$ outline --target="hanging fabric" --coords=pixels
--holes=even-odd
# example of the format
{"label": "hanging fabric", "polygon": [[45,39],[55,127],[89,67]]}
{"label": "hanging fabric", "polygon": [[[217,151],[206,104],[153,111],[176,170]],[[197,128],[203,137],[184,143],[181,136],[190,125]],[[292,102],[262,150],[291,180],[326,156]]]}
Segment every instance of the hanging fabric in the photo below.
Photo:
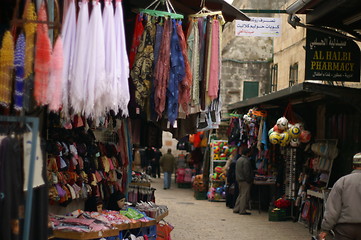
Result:
{"label": "hanging fabric", "polygon": [[63,41],[63,62],[62,85],[62,111],[63,115],[66,119],[70,118],[69,114],[69,110],[70,86],[71,75],[73,71],[73,68],[75,63],[75,59],[74,55],[76,43],[76,34],[77,34],[76,30],[77,26],[76,21],[76,8],[74,0],[71,0],[65,13],[66,14],[64,18],[61,34]]}
{"label": "hanging fabric", "polygon": [[217,98],[218,97],[219,81],[220,76],[219,73],[219,54],[220,50],[219,27],[219,22],[216,18],[213,22],[212,27],[213,27],[212,34],[211,38],[212,38],[211,54],[210,59],[211,59],[210,64],[210,72],[213,74],[210,74],[209,78],[208,95],[211,101]]}
{"label": "hanging fabric", "polygon": [[142,35],[140,43],[138,47],[135,59],[130,75],[132,79],[135,86],[135,95],[136,103],[143,109],[148,98],[149,98],[151,91],[152,81],[151,83],[153,72],[152,74],[152,69],[154,58],[154,47],[153,49],[155,34],[155,26],[150,16],[145,16],[146,22],[145,28]]}
{"label": "hanging fabric", "polygon": [[187,54],[187,46],[181,23],[179,21],[177,24],[177,33],[179,38],[180,44],[185,66],[185,74],[179,86],[179,98],[180,112],[184,112],[187,116],[188,112],[188,106],[190,97],[190,93],[192,81],[192,73]]}
{"label": "hanging fabric", "polygon": [[13,76],[12,71],[13,73],[14,63],[14,41],[10,31],[6,31],[3,38],[2,42],[2,46],[0,50],[0,105],[4,106],[5,107],[9,107],[9,106],[11,102],[11,97],[13,86],[12,78]]}
{"label": "hanging fabric", "polygon": [[192,20],[190,27],[189,34],[187,39],[188,47],[188,54],[189,56],[192,73],[192,81],[191,102],[191,106],[193,107],[194,111],[194,112],[198,112],[199,106],[199,70],[200,58],[199,41],[199,34],[198,21],[196,20]]}
{"label": "hanging fabric", "polygon": [[14,109],[18,111],[21,111],[23,107],[24,82],[25,72],[25,65],[24,67],[25,61],[25,37],[23,33],[21,33],[18,38],[16,43],[15,54],[14,62],[15,70],[15,78],[14,105]]}
{"label": "hanging fabric", "polygon": [[54,47],[51,59],[50,72],[48,88],[47,93],[47,101],[49,105],[49,110],[52,111],[56,112],[60,109],[62,101],[62,88],[63,61],[63,47],[62,38],[59,36],[56,41]]}
{"label": "hanging fabric", "polygon": [[[90,39],[88,27],[89,27],[89,20],[88,1],[84,0],[79,3],[79,10],[77,22],[77,27],[75,44],[73,66],[71,70],[71,74],[70,87],[69,93],[70,103],[75,113],[82,113],[84,108],[85,100],[85,92],[87,69],[87,44]],[[69,16],[69,23],[68,27],[73,27],[70,25],[73,21],[72,16]]]}
{"label": "hanging fabric", "polygon": [[[96,118],[100,116],[105,113],[105,106],[103,101],[106,94],[105,72],[105,54],[104,31],[102,20],[101,9],[101,5],[99,1],[93,1],[93,8],[90,19],[89,24],[88,34],[86,37],[88,42],[87,47],[86,70],[87,68],[86,77],[86,96],[84,104],[84,113],[86,117]],[[82,45],[85,41],[81,43]]]}
{"label": "hanging fabric", "polygon": [[27,1],[24,11],[23,18],[24,18],[26,22],[24,24],[24,30],[26,39],[25,56],[25,78],[27,78],[33,73],[34,53],[34,49],[35,35],[37,24],[33,22],[28,22],[27,20],[33,21],[37,21],[37,17],[34,3],[30,1]]}
{"label": "hanging fabric", "polygon": [[157,113],[160,119],[165,108],[166,98],[166,87],[168,83],[169,72],[170,68],[170,38],[172,26],[170,19],[166,19],[164,23],[164,27],[160,50],[157,64],[156,65],[154,74],[155,78],[154,84],[155,88],[155,109]]}
{"label": "hanging fabric", "polygon": [[114,110],[115,114],[119,113],[118,112],[118,78],[116,75],[116,68],[119,66],[117,60],[116,53],[115,48],[116,50],[116,38],[115,31],[114,12],[113,5],[110,0],[106,0],[103,11],[103,26],[104,30],[105,58],[105,81],[107,89],[106,90],[107,94],[104,100],[104,105],[108,107],[108,109]]}
{"label": "hanging fabric", "polygon": [[137,51],[144,29],[142,21],[143,21],[143,16],[139,14],[137,14],[136,19],[133,37],[132,43],[129,55],[129,68],[132,69],[135,59]]}
{"label": "hanging fabric", "polygon": [[[36,55],[35,60],[35,76],[34,95],[37,105],[41,106],[47,103],[46,91],[48,86],[50,66],[51,56],[51,49],[52,49],[50,40],[48,34],[48,28],[47,24],[38,24],[37,27]],[[39,10],[39,14],[38,19],[40,21],[47,21],[45,3],[43,2]]]}
{"label": "hanging fabric", "polygon": [[179,39],[177,31],[177,23],[173,18],[172,23],[172,31],[170,47],[171,51],[170,69],[170,73],[168,85],[167,90],[167,99],[168,97],[167,105],[168,103],[167,109],[168,119],[172,126],[173,125],[178,116],[178,103],[179,87],[180,83],[185,75],[185,66]]}
{"label": "hanging fabric", "polygon": [[125,33],[123,15],[123,11],[122,4],[121,0],[116,0],[115,20],[116,54],[116,76],[118,79],[118,85],[114,86],[118,89],[118,107],[121,109],[123,116],[128,117],[128,105],[130,98],[128,78],[129,78],[129,63],[127,53],[125,38]]}

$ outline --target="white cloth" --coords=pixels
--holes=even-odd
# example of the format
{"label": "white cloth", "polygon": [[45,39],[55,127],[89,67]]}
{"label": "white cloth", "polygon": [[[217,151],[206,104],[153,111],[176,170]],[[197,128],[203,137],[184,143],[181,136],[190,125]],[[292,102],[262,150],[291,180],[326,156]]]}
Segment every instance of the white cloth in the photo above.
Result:
{"label": "white cloth", "polygon": [[74,58],[74,53],[76,34],[76,9],[75,5],[74,0],[72,0],[69,4],[63,26],[62,27],[61,34],[63,41],[63,68],[62,91],[62,111],[65,118],[69,119],[69,95],[70,87],[69,89],[70,80],[70,76],[72,69]]}
{"label": "white cloth", "polygon": [[116,68],[118,64],[116,57],[116,40],[115,33],[114,12],[113,5],[111,1],[105,1],[105,4],[103,12],[104,39],[105,41],[105,80],[108,94],[105,94],[103,101],[106,106],[110,109],[114,110],[115,114],[117,114],[119,110],[118,109],[118,83],[116,73]]}
{"label": "white cloth", "polygon": [[90,19],[89,24],[88,33],[82,44],[88,42],[87,47],[87,52],[88,54],[86,60],[87,70],[85,74],[86,78],[85,84],[81,87],[86,90],[86,100],[84,103],[84,112],[86,117],[91,117],[95,119],[105,113],[105,106],[102,99],[106,93],[105,76],[105,54],[104,31],[102,20],[101,10],[101,6],[100,2],[93,1],[93,8]]}
{"label": "white cloth", "polygon": [[128,116],[128,109],[127,107],[130,99],[129,88],[128,77],[129,79],[129,63],[127,54],[125,36],[123,16],[123,12],[122,5],[121,1],[116,0],[115,23],[116,45],[116,60],[117,64],[116,70],[117,70],[116,74],[119,80],[118,81],[119,108],[121,109],[124,116]]}
{"label": "white cloth", "polygon": [[[38,187],[44,184],[45,184],[44,180],[42,176],[43,162],[43,157],[42,152],[40,146],[40,141],[41,141],[39,136],[37,136],[36,152],[34,165],[33,184],[32,183],[33,188]],[[24,155],[24,183],[23,187],[24,191],[27,191],[28,187],[29,176],[30,162],[31,155],[32,139],[32,134],[30,131],[29,133],[25,133],[23,137]]]}
{"label": "white cloth", "polygon": [[87,69],[88,65],[86,63],[88,60],[87,55],[88,47],[87,42],[91,40],[88,29],[89,25],[88,1],[83,1],[78,3],[80,8],[77,23],[76,39],[75,46],[74,59],[71,78],[69,95],[70,99],[70,103],[74,110],[75,114],[82,112],[84,106],[85,98],[85,89],[86,83]]}

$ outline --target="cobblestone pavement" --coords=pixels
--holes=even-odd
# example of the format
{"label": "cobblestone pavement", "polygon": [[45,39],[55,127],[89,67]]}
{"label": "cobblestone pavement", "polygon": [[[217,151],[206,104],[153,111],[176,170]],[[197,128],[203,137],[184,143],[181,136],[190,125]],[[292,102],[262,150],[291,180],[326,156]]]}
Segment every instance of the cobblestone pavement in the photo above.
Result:
{"label": "cobblestone pavement", "polygon": [[173,240],[228,240],[232,239],[243,240],[310,240],[311,236],[307,228],[300,224],[289,221],[283,222],[272,222],[268,221],[268,215],[265,211],[259,214],[257,210],[252,210],[250,216],[246,216],[233,213],[232,209],[227,208],[224,202],[212,202],[205,200],[195,200],[192,189],[177,188],[173,179],[171,189],[163,190],[163,179],[153,179],[152,186],[158,190],[155,191],[156,197],[156,203],[160,205],[167,205],[169,210],[169,215],[164,219],[174,226],[171,236]]}

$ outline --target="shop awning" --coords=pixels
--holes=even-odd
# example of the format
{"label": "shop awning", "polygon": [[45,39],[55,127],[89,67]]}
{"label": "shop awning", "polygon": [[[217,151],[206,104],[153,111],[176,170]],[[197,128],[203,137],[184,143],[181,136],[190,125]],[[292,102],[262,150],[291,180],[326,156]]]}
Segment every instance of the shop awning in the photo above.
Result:
{"label": "shop awning", "polygon": [[[230,4],[225,1],[221,0],[206,0],[205,5],[209,10],[216,11],[222,11],[224,17],[227,22],[230,22],[236,19],[239,20],[250,20],[246,15],[236,8]],[[172,0],[171,2],[176,11],[185,15],[193,14],[198,12],[201,8],[201,0]],[[153,1],[145,0],[124,0],[125,3],[129,3],[133,8],[145,8],[150,5]]]}
{"label": "shop awning", "polygon": [[289,14],[306,14],[306,23],[313,26],[322,27],[330,27],[336,29],[342,30],[349,33],[359,39],[361,39],[361,1],[359,0],[297,0],[289,6],[286,10]]}
{"label": "shop awning", "polygon": [[236,103],[230,104],[227,107],[229,111],[257,106],[263,109],[270,109],[274,108],[285,107],[289,103],[294,105],[303,103],[319,101],[325,101],[336,100],[339,102],[351,105],[357,109],[361,112],[361,89],[338,86],[333,86],[329,85],[306,82],[304,82],[279,91],[268,94],[263,96],[252,98],[242,101]]}

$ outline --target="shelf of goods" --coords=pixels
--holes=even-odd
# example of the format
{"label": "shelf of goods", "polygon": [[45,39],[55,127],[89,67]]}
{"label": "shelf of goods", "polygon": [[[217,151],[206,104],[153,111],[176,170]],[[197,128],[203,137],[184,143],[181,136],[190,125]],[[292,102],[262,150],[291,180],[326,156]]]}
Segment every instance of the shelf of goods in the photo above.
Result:
{"label": "shelf of goods", "polygon": [[231,156],[233,148],[228,146],[228,140],[212,140],[210,144],[211,151],[210,158],[210,177],[209,190],[207,196],[209,201],[225,201],[225,193],[224,195],[225,187],[224,188],[226,177],[223,171],[223,167],[226,165],[227,161]]}
{"label": "shelf of goods", "polygon": [[117,225],[114,225],[114,229],[104,230],[104,231],[82,232],[71,231],[59,230],[53,230],[53,234],[52,238],[71,239],[76,240],[97,239],[101,238],[118,236],[120,231],[148,227],[153,226],[155,225],[167,216],[168,216],[168,210],[160,215],[155,218],[155,219],[144,222],[142,221],[138,221],[129,223],[125,223]]}

